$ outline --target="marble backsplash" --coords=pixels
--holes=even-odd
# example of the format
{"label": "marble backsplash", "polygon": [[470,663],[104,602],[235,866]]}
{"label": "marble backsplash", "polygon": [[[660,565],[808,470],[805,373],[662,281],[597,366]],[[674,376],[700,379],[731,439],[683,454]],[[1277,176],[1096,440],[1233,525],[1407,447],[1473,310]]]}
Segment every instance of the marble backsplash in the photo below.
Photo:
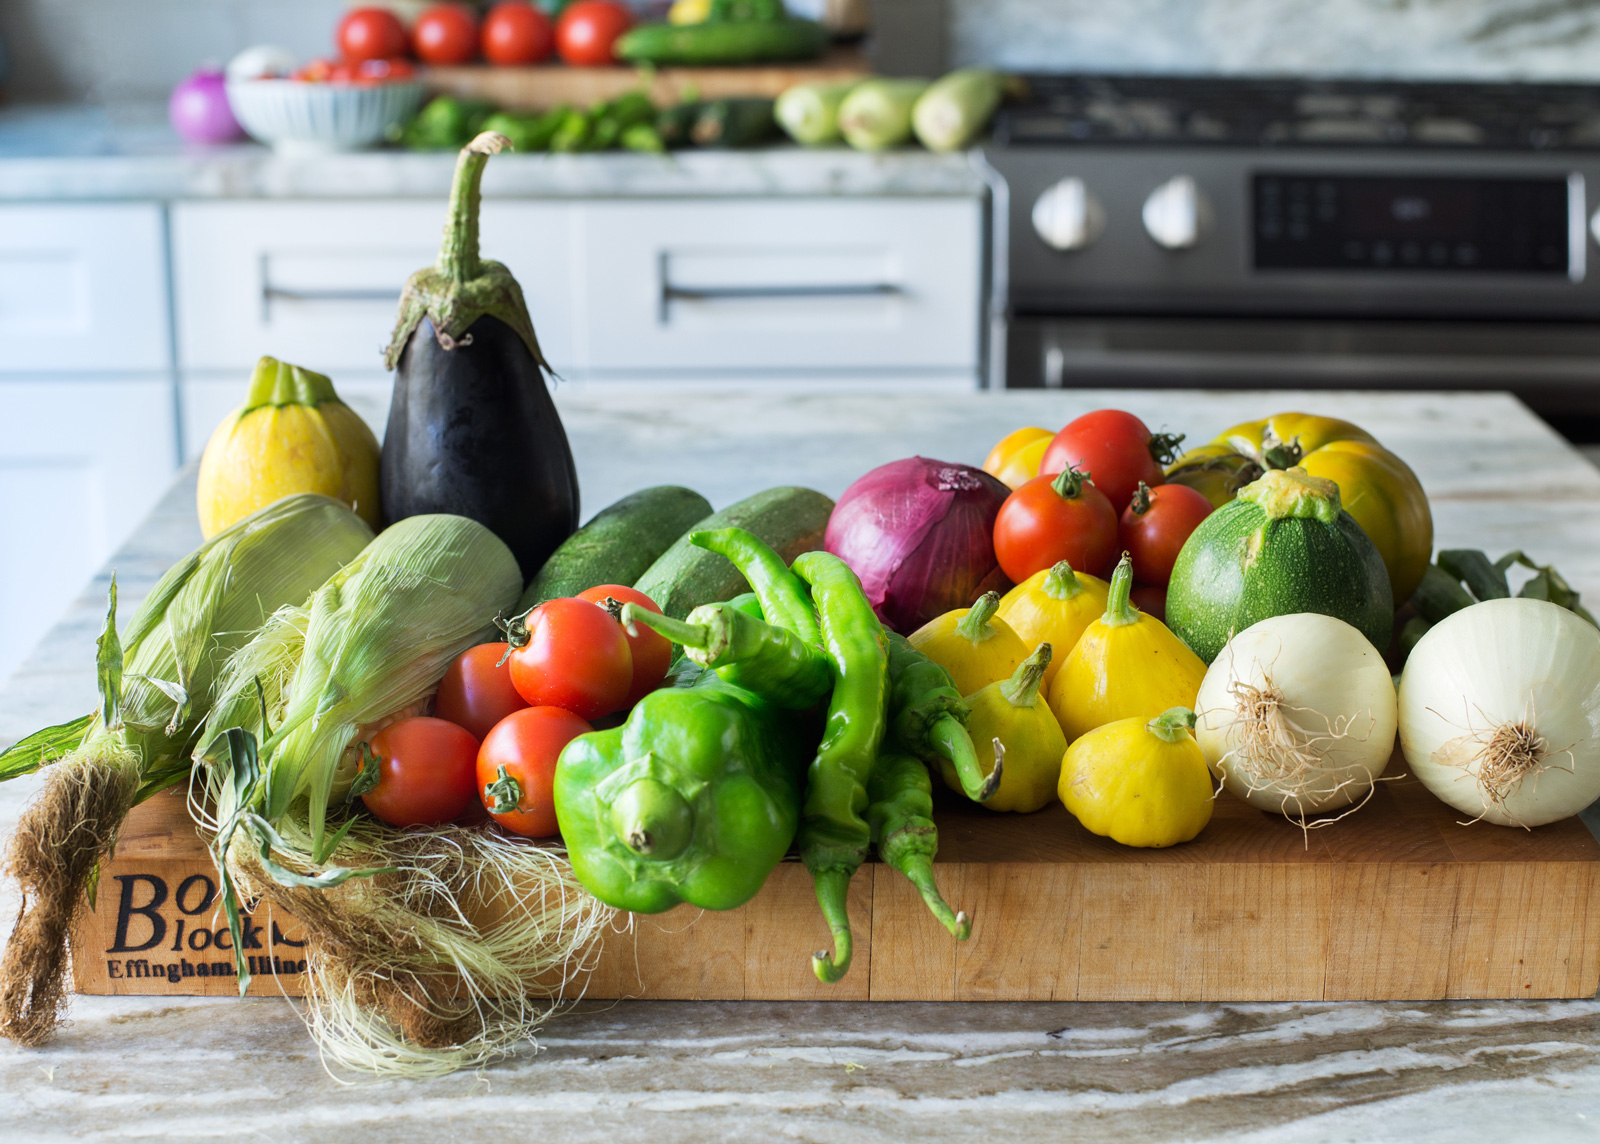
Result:
{"label": "marble backsplash", "polygon": [[1600,81],[1600,0],[1111,0],[947,0],[952,63],[984,63],[1020,70],[1381,76]]}

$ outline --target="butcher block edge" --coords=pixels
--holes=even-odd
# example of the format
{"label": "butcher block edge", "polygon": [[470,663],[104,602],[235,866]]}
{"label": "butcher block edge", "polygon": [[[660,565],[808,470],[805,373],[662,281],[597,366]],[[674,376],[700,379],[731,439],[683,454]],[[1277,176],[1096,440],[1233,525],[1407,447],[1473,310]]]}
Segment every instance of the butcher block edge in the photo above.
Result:
{"label": "butcher block edge", "polygon": [[[952,799],[940,805],[938,883],[949,902],[973,915],[971,940],[959,944],[929,916],[911,885],[895,870],[872,862],[853,881],[848,907],[856,939],[855,963],[842,983],[822,986],[810,971],[810,953],[830,946],[804,866],[790,860],[776,869],[755,899],[737,911],[713,912],[684,907],[656,916],[619,915],[583,983],[583,996],[606,999],[1239,1001],[1581,998],[1600,990],[1600,846],[1577,818],[1528,831],[1461,822],[1412,778],[1382,783],[1366,806],[1342,821],[1310,832],[1221,794],[1211,823],[1195,842],[1165,850],[1128,849],[1088,833],[1059,805],[1029,816],[993,814]],[[78,993],[236,996],[228,931],[215,901],[215,872],[177,793],[169,792],[136,809],[99,881],[96,907],[74,936],[72,961]],[[297,921],[264,908],[249,915],[244,935],[257,995],[299,995],[305,954]]]}

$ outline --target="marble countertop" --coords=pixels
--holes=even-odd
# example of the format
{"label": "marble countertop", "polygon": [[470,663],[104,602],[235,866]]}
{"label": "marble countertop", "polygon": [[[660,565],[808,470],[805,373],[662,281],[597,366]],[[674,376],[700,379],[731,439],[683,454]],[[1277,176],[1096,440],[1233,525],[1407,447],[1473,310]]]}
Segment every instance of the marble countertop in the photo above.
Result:
{"label": "marble countertop", "polygon": [[[207,147],[183,144],[157,111],[125,108],[114,118],[90,108],[23,107],[0,112],[0,201],[231,198],[439,197],[448,193],[456,155],[390,150],[288,158],[254,143]],[[843,148],[805,149],[784,146],[750,150],[688,150],[657,156],[620,152],[584,155],[503,155],[486,169],[485,192],[504,197],[851,196],[980,196],[987,190],[983,176],[967,154],[937,155],[914,148],[873,155]]]}
{"label": "marble countertop", "polygon": [[[243,1129],[279,1139],[361,1141],[425,1134],[463,1140],[499,1138],[515,1118],[552,1140],[601,1141],[955,1139],[982,1133],[993,1139],[1365,1141],[1593,1140],[1600,1131],[1600,1002],[960,1004],[589,1003],[552,1020],[533,1049],[479,1073],[423,1082],[340,1082],[327,1075],[288,1001],[74,997],[70,1022],[53,1046],[28,1052],[0,1042],[0,1087],[15,1134],[30,1139],[235,1136]],[[954,395],[589,392],[573,385],[557,391],[591,512],[668,472],[720,506],[772,483],[806,483],[835,496],[866,468],[913,453],[976,463],[1002,433],[1023,424],[1057,425],[1088,409],[1113,403],[1198,440],[1262,412],[1299,407],[1359,421],[1414,466],[1431,497],[1440,547],[1520,548],[1557,565],[1580,591],[1600,599],[1600,474],[1508,395],[1083,391]],[[98,577],[0,694],[0,744],[93,706],[92,655],[109,569]],[[163,569],[199,540],[187,475],[114,560],[127,616]],[[8,834],[35,781],[0,786],[0,836]],[[16,900],[0,888],[0,933],[8,928]]]}

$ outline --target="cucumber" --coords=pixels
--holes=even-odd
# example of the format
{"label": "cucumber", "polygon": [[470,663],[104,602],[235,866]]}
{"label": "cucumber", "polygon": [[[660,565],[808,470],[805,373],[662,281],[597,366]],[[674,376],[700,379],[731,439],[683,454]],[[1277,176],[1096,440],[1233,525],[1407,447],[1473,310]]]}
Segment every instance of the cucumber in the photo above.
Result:
{"label": "cucumber", "polygon": [[[755,534],[777,551],[785,561],[821,547],[833,501],[823,494],[803,487],[777,487],[742,500],[697,522],[690,531],[741,527]],[[668,616],[681,620],[698,605],[726,600],[749,590],[746,580],[726,558],[690,544],[684,534],[635,582],[635,588],[649,596]]]}
{"label": "cucumber", "polygon": [[677,486],[655,486],[631,494],[604,509],[558,547],[526,589],[518,606],[519,614],[551,598],[568,597],[600,584],[631,584],[712,509],[708,501],[695,491]]}
{"label": "cucumber", "polygon": [[756,145],[769,139],[776,131],[772,99],[752,97],[714,100],[703,105],[690,133],[691,140],[698,146],[744,147]]}
{"label": "cucumber", "polygon": [[927,80],[878,78],[864,81],[853,88],[840,104],[837,119],[839,128],[846,142],[858,150],[877,151],[899,146],[910,140],[912,133],[912,109],[929,85]]}
{"label": "cucumber", "polygon": [[711,65],[808,59],[822,55],[830,36],[822,26],[806,19],[708,21],[692,25],[650,24],[632,29],[617,40],[612,51],[618,58],[632,62],[665,65]]}

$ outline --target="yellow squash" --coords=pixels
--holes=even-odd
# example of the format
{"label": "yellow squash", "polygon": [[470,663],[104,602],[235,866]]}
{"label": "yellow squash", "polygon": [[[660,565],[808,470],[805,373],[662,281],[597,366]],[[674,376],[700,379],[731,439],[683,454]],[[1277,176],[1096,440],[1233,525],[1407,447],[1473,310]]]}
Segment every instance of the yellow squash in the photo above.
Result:
{"label": "yellow squash", "polygon": [[1051,568],[1042,570],[1016,586],[1001,598],[996,615],[1016,632],[1026,647],[1048,642],[1054,647],[1054,657],[1044,677],[1046,694],[1063,663],[1086,628],[1104,612],[1108,589],[1105,581],[1084,573],[1075,573],[1068,562],[1060,561]]}
{"label": "yellow squash", "polygon": [[[1266,469],[1283,469],[1298,465],[1312,475],[1330,479],[1339,485],[1342,505],[1368,535],[1385,562],[1396,606],[1410,599],[1431,559],[1433,538],[1431,512],[1422,486],[1410,468],[1358,426],[1342,420],[1298,413],[1289,413],[1234,426],[1206,445],[1188,451],[1169,469],[1169,477],[1187,473],[1182,479],[1213,497],[1238,478],[1256,479],[1251,465]],[[1208,473],[1215,478],[1215,488],[1199,483]]]}
{"label": "yellow squash", "polygon": [[197,503],[203,535],[208,538],[253,512],[293,493],[319,493],[346,503],[374,529],[380,526],[379,445],[366,423],[338,398],[329,377],[264,356],[255,367],[245,405],[222,421],[206,446],[199,470]]}
{"label": "yellow squash", "polygon": [[1044,454],[1056,434],[1040,427],[1027,427],[1013,431],[996,444],[984,462],[983,469],[1013,489],[1036,477]]}
{"label": "yellow squash", "polygon": [[[985,778],[993,771],[996,757],[1003,759],[1000,783],[992,797],[980,804],[991,810],[1027,813],[1042,809],[1055,795],[1066,741],[1052,712],[1039,693],[1052,652],[1050,643],[1041,643],[1008,680],[991,683],[964,698],[969,710],[966,727],[981,761],[986,755],[991,760],[984,768]],[[955,767],[941,757],[939,770],[947,786],[958,792],[964,792]],[[1001,749],[992,750],[997,741]]]}
{"label": "yellow squash", "polygon": [[956,609],[937,617],[912,634],[908,640],[916,649],[947,671],[961,695],[969,695],[992,682],[1009,678],[1028,655],[1027,647],[1012,629],[994,616],[1000,599],[997,592],[990,591],[980,598],[971,609]]}
{"label": "yellow squash", "polygon": [[1193,707],[1206,670],[1204,663],[1161,622],[1135,608],[1129,600],[1132,580],[1131,558],[1125,553],[1113,574],[1104,615],[1087,627],[1049,688],[1048,702],[1069,742],[1107,723],[1134,717],[1149,719],[1174,706]]}
{"label": "yellow squash", "polygon": [[1194,711],[1177,706],[1152,719],[1137,717],[1109,723],[1076,740],[1063,757],[1058,792],[1062,802],[1086,829],[1128,846],[1165,847],[1194,839],[1209,822],[1214,804],[1213,781],[1202,751],[1193,735]]}

